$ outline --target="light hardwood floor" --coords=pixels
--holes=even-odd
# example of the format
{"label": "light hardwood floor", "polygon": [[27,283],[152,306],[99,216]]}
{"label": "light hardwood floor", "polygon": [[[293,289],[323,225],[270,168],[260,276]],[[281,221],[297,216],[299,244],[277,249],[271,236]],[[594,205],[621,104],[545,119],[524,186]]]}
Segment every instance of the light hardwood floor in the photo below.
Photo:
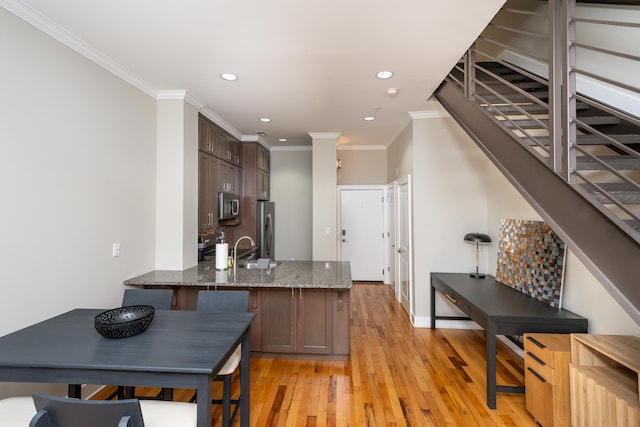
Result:
{"label": "light hardwood floor", "polygon": [[[524,394],[498,394],[496,411],[486,407],[485,386],[484,331],[441,329],[435,330],[413,328],[401,306],[394,300],[391,288],[382,284],[355,283],[351,292],[351,352],[347,361],[297,360],[274,358],[251,358],[251,426],[514,426],[523,427],[537,425],[525,408]],[[499,342],[497,363],[498,384],[523,385],[522,359],[505,345]],[[193,394],[193,390],[175,390],[174,400],[188,400]],[[220,425],[220,407],[213,405],[213,426]],[[103,398],[114,389],[107,387],[94,398]],[[139,393],[155,393],[157,390],[137,388]],[[221,393],[216,385],[213,393]]]}

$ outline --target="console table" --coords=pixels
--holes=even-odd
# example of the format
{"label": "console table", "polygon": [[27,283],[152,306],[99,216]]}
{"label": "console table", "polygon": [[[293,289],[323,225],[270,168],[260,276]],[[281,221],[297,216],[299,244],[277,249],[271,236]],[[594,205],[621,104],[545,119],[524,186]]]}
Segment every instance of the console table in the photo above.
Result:
{"label": "console table", "polygon": [[[483,279],[476,279],[465,273],[431,273],[431,329],[436,329],[436,320],[473,320],[486,330],[486,344],[487,406],[492,409],[496,409],[496,392],[524,393],[524,387],[496,385],[496,335],[521,335],[526,332],[549,333],[587,333],[588,320],[569,311],[552,307],[504,284],[496,281],[494,277],[488,275]],[[440,316],[436,314],[436,303],[435,294],[436,290],[440,292],[467,316]]]}

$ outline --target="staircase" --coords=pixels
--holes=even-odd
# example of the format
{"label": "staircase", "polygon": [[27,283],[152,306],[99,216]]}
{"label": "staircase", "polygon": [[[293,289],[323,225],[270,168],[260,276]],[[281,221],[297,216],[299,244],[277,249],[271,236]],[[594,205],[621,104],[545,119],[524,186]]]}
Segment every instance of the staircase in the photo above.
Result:
{"label": "staircase", "polygon": [[[481,37],[449,75],[434,95],[512,183],[637,323],[640,324],[640,191],[640,119],[576,90],[576,80],[582,78],[575,72],[558,76],[550,65],[545,73],[523,67],[476,47],[495,35]],[[546,76],[554,76],[555,80],[569,82],[564,85],[556,84]],[[558,10],[553,0],[549,4],[550,14]],[[510,13],[515,13],[508,2],[503,9]]]}

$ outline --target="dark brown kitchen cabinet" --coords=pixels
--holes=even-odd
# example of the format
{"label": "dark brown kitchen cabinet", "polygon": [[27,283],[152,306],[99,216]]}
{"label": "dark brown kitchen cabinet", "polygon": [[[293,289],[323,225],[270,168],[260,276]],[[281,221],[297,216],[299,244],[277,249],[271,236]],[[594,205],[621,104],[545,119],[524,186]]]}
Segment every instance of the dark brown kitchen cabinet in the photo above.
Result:
{"label": "dark brown kitchen cabinet", "polygon": [[241,194],[242,190],[242,172],[241,168],[225,161],[219,161],[218,168],[218,191],[223,192],[227,192]]}
{"label": "dark brown kitchen cabinet", "polygon": [[270,200],[270,175],[258,169],[257,173],[256,194],[257,200],[266,201]]}
{"label": "dark brown kitchen cabinet", "polygon": [[198,173],[199,177],[198,196],[198,209],[199,231],[205,231],[217,225],[217,188],[218,160],[213,156],[201,151],[199,153],[199,166]]}
{"label": "dark brown kitchen cabinet", "polygon": [[257,169],[261,170],[267,173],[270,173],[270,152],[262,145],[258,144],[257,149]]}
{"label": "dark brown kitchen cabinet", "polygon": [[215,156],[217,155],[217,142],[219,130],[219,127],[205,117],[201,115],[199,117],[198,132],[199,150]]}
{"label": "dark brown kitchen cabinet", "polygon": [[289,289],[267,289],[261,290],[262,298],[261,322],[262,332],[261,346],[263,352],[286,353],[329,354],[333,353],[333,291],[328,289],[312,289],[293,288]]}
{"label": "dark brown kitchen cabinet", "polygon": [[[349,329],[350,289],[310,288],[280,288],[228,287],[219,284],[218,290],[246,290],[250,292],[249,311],[256,313],[251,329],[251,351],[264,354],[273,353],[294,355],[299,354],[308,354],[338,356],[345,356],[349,354]],[[170,286],[174,289],[176,302],[175,308],[181,310],[195,310],[198,291],[209,288],[196,286]]]}
{"label": "dark brown kitchen cabinet", "polygon": [[242,154],[241,143],[234,137],[223,130],[220,129],[217,140],[218,144],[217,154],[218,158],[222,159],[235,165],[242,165]]}
{"label": "dark brown kitchen cabinet", "polygon": [[255,142],[246,142],[242,144],[243,156],[243,181],[247,185],[242,196],[255,200],[264,200],[268,201],[270,197],[269,151],[259,143]]}

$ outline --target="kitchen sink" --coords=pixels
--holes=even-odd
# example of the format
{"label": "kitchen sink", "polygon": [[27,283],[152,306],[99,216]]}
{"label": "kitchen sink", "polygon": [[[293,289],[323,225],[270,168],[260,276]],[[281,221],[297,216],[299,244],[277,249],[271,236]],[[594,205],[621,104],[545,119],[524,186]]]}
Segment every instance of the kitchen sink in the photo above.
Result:
{"label": "kitchen sink", "polygon": [[[258,264],[259,264],[257,260],[252,260],[254,261],[238,261],[237,266],[238,268],[251,269],[259,269]],[[265,262],[264,266],[260,265],[264,269],[270,269],[275,267],[281,264],[281,261],[270,261],[267,265]]]}

